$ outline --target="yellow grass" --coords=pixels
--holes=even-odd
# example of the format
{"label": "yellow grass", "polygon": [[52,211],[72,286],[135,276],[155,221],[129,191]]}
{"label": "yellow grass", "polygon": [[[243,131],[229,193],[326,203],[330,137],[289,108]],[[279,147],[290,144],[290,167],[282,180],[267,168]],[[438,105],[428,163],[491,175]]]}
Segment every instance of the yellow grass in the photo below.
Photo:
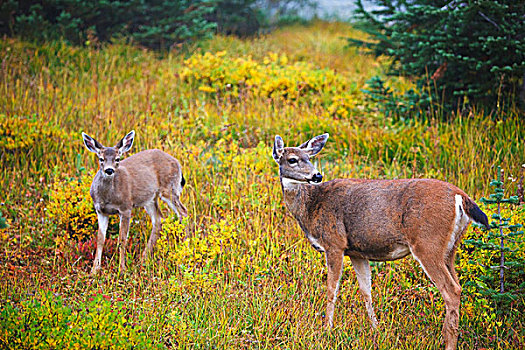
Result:
{"label": "yellow grass", "polygon": [[[123,300],[127,314],[159,347],[200,348],[324,349],[328,348],[391,349],[440,349],[444,307],[440,296],[413,259],[373,265],[373,298],[381,326],[376,332],[369,325],[350,262],[346,261],[333,332],[323,330],[325,259],[311,248],[294,220],[285,209],[271,148],[274,136],[279,133],[290,146],[327,131],[331,136],[317,163],[327,179],[338,177],[383,178],[434,177],[452,182],[477,198],[488,193],[495,165],[501,165],[511,177],[519,178],[523,159],[525,130],[517,110],[497,122],[475,111],[446,123],[432,118],[403,124],[384,118],[361,92],[366,80],[382,71],[384,62],[345,48],[344,36],[362,36],[346,24],[318,22],[313,25],[284,28],[256,39],[217,37],[196,47],[196,54],[225,52],[217,69],[232,70],[236,58],[251,59],[267,73],[272,69],[263,60],[273,54],[287,59],[278,68],[293,81],[293,65],[302,61],[312,66],[304,71],[311,76],[330,69],[348,88],[333,91],[327,87],[291,100],[287,89],[282,97],[260,93],[255,87],[240,88],[237,96],[200,78],[189,82],[184,75],[190,53],[172,53],[164,57],[119,43],[98,48],[73,48],[61,43],[35,45],[12,39],[1,39],[0,109],[1,211],[11,226],[1,232],[2,250],[0,296],[3,305],[41,298],[37,291],[50,291],[70,305],[82,307],[94,292]],[[85,132],[110,146],[132,129],[138,133],[131,153],[156,146],[180,159],[187,182],[182,198],[190,214],[183,230],[168,223],[154,259],[140,267],[138,261],[150,230],[149,218],[140,210],[134,211],[127,273],[118,274],[114,227],[107,247],[101,276],[89,277],[91,248],[81,248],[95,235],[96,225],[78,226],[85,242],[76,241],[48,210],[69,212],[65,198],[70,194],[84,198],[69,185],[86,174],[91,178],[97,170],[96,158],[83,147],[80,132]],[[491,310],[473,309],[461,315],[459,348],[516,348],[524,345],[523,320],[510,314],[496,317]],[[510,181],[507,190],[513,194],[517,184]],[[329,110],[338,100],[340,112]],[[83,181],[80,185],[86,192],[90,182]],[[464,296],[469,303],[476,296]],[[409,84],[399,79],[400,87]],[[0,344],[6,339],[2,330]]]}

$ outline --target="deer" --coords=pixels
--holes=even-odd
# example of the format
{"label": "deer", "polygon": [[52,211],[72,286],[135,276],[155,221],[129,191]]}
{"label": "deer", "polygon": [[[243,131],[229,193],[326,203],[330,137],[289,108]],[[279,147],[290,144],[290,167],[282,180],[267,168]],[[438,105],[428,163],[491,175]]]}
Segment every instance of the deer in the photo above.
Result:
{"label": "deer", "polygon": [[325,326],[329,330],[333,325],[334,310],[343,268],[344,255],[349,257],[357,278],[360,292],[363,296],[367,313],[373,328],[377,328],[378,324],[372,302],[370,261],[390,261],[400,259],[411,254],[437,288],[444,300],[446,311],[442,332],[446,350],[456,349],[457,344],[461,288],[454,266],[456,249],[471,220],[489,229],[488,218],[467,194],[452,184],[434,179],[355,179],[345,178],[322,182],[323,176],[311,162],[311,158],[318,154],[326,144],[329,134],[325,132],[296,147],[285,147],[283,139],[279,135],[275,136],[272,155],[279,167],[279,176],[285,205],[295,219],[315,250],[324,254],[327,269]]}
{"label": "deer", "polygon": [[150,255],[156,244],[161,226],[162,216],[158,199],[163,200],[179,219],[188,215],[187,210],[180,200],[180,196],[185,183],[180,164],[178,160],[170,155],[158,149],[145,150],[123,159],[124,155],[132,148],[136,132],[132,130],[113,147],[106,147],[82,131],[82,136],[85,147],[98,156],[99,168],[93,179],[90,189],[90,194],[93,201],[98,221],[97,248],[91,274],[97,274],[101,268],[101,259],[110,215],[118,214],[120,218],[119,231],[119,237],[120,271],[126,271],[126,250],[132,209],[136,207],[143,207],[151,219],[152,225],[151,233],[141,258],[142,263]]}

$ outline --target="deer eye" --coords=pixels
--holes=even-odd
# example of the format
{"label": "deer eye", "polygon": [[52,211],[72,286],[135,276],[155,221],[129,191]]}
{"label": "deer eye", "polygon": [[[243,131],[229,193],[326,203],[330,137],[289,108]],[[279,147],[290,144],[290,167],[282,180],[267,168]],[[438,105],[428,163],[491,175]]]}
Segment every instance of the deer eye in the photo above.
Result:
{"label": "deer eye", "polygon": [[100,163],[101,162],[104,162],[104,159],[103,158],[99,158]]}
{"label": "deer eye", "polygon": [[299,161],[298,160],[297,158],[290,158],[289,160],[288,158],[288,163],[291,164],[295,164]]}
{"label": "deer eye", "polygon": [[118,158],[114,160],[116,161],[114,162],[119,163],[120,161],[120,159]]}

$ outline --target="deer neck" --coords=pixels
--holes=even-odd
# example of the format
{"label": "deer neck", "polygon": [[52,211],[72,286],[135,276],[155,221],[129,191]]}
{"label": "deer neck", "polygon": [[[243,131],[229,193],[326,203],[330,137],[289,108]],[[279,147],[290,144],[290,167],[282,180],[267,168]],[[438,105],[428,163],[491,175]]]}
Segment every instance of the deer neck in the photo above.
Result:
{"label": "deer neck", "polygon": [[112,176],[108,176],[104,175],[103,171],[99,169],[98,179],[94,182],[95,186],[95,190],[100,196],[105,197],[112,194],[113,193],[117,183],[117,173],[116,173]]}
{"label": "deer neck", "polygon": [[309,217],[307,208],[309,207],[309,203],[312,197],[312,193],[316,188],[317,185],[307,184],[296,184],[292,186],[286,186],[282,185],[283,195],[286,205],[291,214],[300,222],[304,222],[307,217]]}

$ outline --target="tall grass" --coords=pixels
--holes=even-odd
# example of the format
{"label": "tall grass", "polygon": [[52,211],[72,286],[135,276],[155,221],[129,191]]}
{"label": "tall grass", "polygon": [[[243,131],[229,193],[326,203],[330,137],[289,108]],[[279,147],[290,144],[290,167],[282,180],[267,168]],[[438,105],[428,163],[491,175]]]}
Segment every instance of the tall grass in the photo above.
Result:
{"label": "tall grass", "polygon": [[[181,76],[188,54],[173,54],[158,58],[154,53],[120,44],[94,48],[74,48],[59,42],[39,46],[11,39],[1,39],[0,120],[2,211],[9,219],[10,228],[2,233],[3,249],[0,296],[5,304],[34,297],[35,290],[50,290],[72,305],[81,305],[95,291],[124,300],[130,314],[157,343],[178,348],[377,348],[438,349],[444,306],[439,294],[412,260],[376,264],[373,268],[373,296],[381,326],[376,332],[369,325],[353,270],[346,264],[332,333],[323,329],[325,259],[312,249],[284,207],[276,167],[270,155],[274,135],[280,134],[288,145],[296,145],[317,134],[329,132],[331,136],[317,163],[328,180],[337,177],[383,178],[434,177],[455,183],[476,199],[487,192],[494,165],[500,165],[516,178],[523,162],[525,130],[517,110],[497,121],[474,111],[445,123],[432,118],[400,124],[386,118],[365,101],[359,90],[369,77],[381,71],[381,62],[344,48],[344,35],[361,35],[345,25],[318,23],[312,26],[287,28],[260,38],[243,40],[223,36],[201,44],[197,51],[226,52],[225,65],[236,57],[249,55],[259,63],[271,52],[286,55],[290,62],[307,61],[320,68],[330,68],[354,84],[356,105],[345,119],[327,115],[325,106],[315,101],[285,101],[247,93],[238,99],[211,95],[188,83]],[[117,254],[105,259],[101,276],[94,278],[87,274],[91,261],[73,254],[77,248],[46,214],[52,183],[79,176],[84,171],[94,176],[97,160],[82,147],[81,130],[109,146],[133,128],[138,132],[132,152],[154,147],[165,150],[180,160],[187,183],[182,196],[190,214],[186,240],[204,239],[212,234],[210,224],[219,225],[219,231],[232,224],[237,239],[228,247],[222,247],[205,263],[194,265],[180,264],[169,254],[183,248],[163,235],[156,257],[144,266],[138,266],[138,258],[150,229],[149,219],[138,209],[134,214],[129,252],[129,273],[117,274]],[[523,346],[523,322],[519,317],[487,318],[476,310],[461,315],[460,348],[510,348]],[[9,148],[1,143],[9,138],[15,140]],[[507,191],[515,191],[515,183]]]}

